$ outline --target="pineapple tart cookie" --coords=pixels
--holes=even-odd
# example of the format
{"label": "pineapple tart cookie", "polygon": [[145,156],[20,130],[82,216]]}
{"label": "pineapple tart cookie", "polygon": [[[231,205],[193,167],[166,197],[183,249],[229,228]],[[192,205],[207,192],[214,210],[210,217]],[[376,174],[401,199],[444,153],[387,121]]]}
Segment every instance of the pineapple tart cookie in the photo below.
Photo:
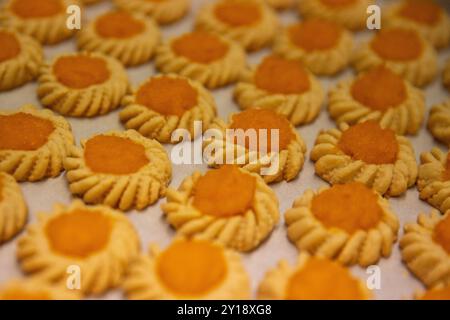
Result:
{"label": "pineapple tart cookie", "polygon": [[319,134],[311,153],[311,158],[315,163],[316,174],[333,185],[355,181],[366,185],[383,195],[392,196],[400,196],[410,187],[414,185],[417,177],[417,165],[413,148],[410,142],[405,137],[397,135],[390,129],[384,129],[377,123],[373,121],[368,121],[349,127],[346,123],[341,124],[339,129],[322,130]]}
{"label": "pineapple tart cookie", "polygon": [[9,240],[22,230],[27,220],[28,210],[21,190],[15,178],[3,172],[0,172],[0,244]]}
{"label": "pineapple tart cookie", "polygon": [[190,7],[191,0],[114,0],[115,5],[120,9],[136,13],[141,13],[152,18],[159,24],[168,24],[176,21],[180,19],[186,15]]}
{"label": "pineapple tart cookie", "polygon": [[4,110],[0,111],[0,172],[5,172],[10,174],[18,181],[37,181],[45,178],[58,176],[63,169],[63,162],[74,142],[70,125],[63,117],[57,116],[49,110],[38,109],[31,105],[26,105],[18,109],[8,111]]}
{"label": "pineapple tart cookie", "polygon": [[41,47],[35,40],[30,37],[12,30],[0,28],[0,42],[2,47],[0,53],[0,91],[6,91],[20,86],[36,78],[39,72],[39,68],[43,60],[43,53]]}
{"label": "pineapple tart cookie", "polygon": [[384,28],[374,36],[370,41],[365,43],[357,49],[353,56],[352,61],[353,67],[359,72],[368,70],[376,66],[384,64],[393,71],[412,83],[413,85],[422,87],[430,83],[436,75],[437,71],[437,55],[435,50],[418,32],[413,29],[406,29],[402,27]]}
{"label": "pineapple tart cookie", "polygon": [[450,91],[450,58],[449,61],[448,59],[444,68],[443,75],[443,83],[446,88]]}
{"label": "pineapple tart cookie", "polygon": [[137,234],[131,223],[121,212],[115,211],[105,206],[86,206],[80,201],[75,201],[70,205],[66,207],[62,205],[55,205],[52,213],[39,214],[37,223],[29,226],[25,235],[19,239],[17,246],[17,257],[23,271],[49,283],[65,285],[67,280],[67,267],[74,265],[79,266],[81,274],[80,279],[81,283],[80,292],[87,294],[100,294],[118,285],[129,263],[138,256],[140,244]]}
{"label": "pineapple tart cookie", "polygon": [[418,299],[423,300],[450,300],[450,284],[446,286],[440,286],[436,288],[430,289],[423,293],[418,297]]}
{"label": "pineapple tart cookie", "polygon": [[442,217],[437,210],[433,210],[429,215],[421,214],[418,216],[417,223],[410,223],[405,225],[404,230],[404,237],[399,241],[403,259],[410,271],[428,287],[431,288],[450,285],[450,210]]}
{"label": "pineapple tart cookie", "polygon": [[153,138],[163,143],[178,142],[178,140],[172,138],[172,133],[178,129],[185,129],[189,131],[191,139],[194,139],[196,134],[200,134],[202,132],[195,132],[194,122],[201,121],[205,131],[216,115],[216,105],[213,97],[199,82],[180,76],[173,74],[159,75],[152,77],[139,86],[137,90],[132,94],[125,97],[121,103],[124,107],[120,113],[120,118],[127,129],[134,129],[140,132],[144,137]]}
{"label": "pineapple tart cookie", "polygon": [[99,52],[114,57],[126,66],[135,66],[145,63],[151,59],[160,40],[161,36],[158,26],[152,20],[138,14],[134,14],[123,11],[110,11],[97,17],[79,32],[77,39],[79,49],[92,52]]}
{"label": "pineapple tart cookie", "polygon": [[195,23],[197,29],[218,33],[226,36],[234,40],[244,47],[248,51],[256,51],[271,44],[273,41],[279,26],[278,19],[275,12],[261,0],[220,0],[209,3],[201,8]]}
{"label": "pineapple tart cookie", "polygon": [[288,59],[293,60],[302,61],[314,74],[323,75],[334,75],[346,68],[350,62],[353,46],[353,41],[351,33],[336,23],[318,18],[312,18],[307,20],[291,25],[283,29],[277,37],[274,46],[274,52]]}
{"label": "pineapple tart cookie", "polygon": [[442,103],[436,105],[431,108],[428,120],[428,129],[436,139],[449,146],[450,146],[450,99]]}
{"label": "pineapple tart cookie", "polygon": [[68,16],[66,12],[67,8],[72,5],[76,5],[81,7],[81,3],[77,0],[8,0],[0,11],[0,25],[17,30],[19,33],[31,36],[43,44],[56,44],[72,36],[76,30],[69,29],[66,24]]}
{"label": "pineapple tart cookie", "polygon": [[190,33],[186,33],[171,39],[166,43],[158,47],[156,52],[155,63],[156,67],[160,72],[167,73],[175,73],[190,78],[199,82],[208,88],[212,89],[223,86],[238,80],[242,71],[246,65],[246,55],[242,48],[236,43],[217,34],[208,33],[201,31],[195,31]]}
{"label": "pineapple tart cookie", "polygon": [[262,241],[266,239],[277,224],[279,220],[278,201],[275,194],[258,175],[251,173],[232,165],[226,165],[218,169],[208,171],[205,175],[198,172],[185,178],[178,190],[169,188],[167,192],[167,203],[161,205],[167,220],[177,231],[179,235],[205,240],[215,241],[238,251],[249,251],[256,248]]}
{"label": "pineapple tart cookie", "polygon": [[253,68],[244,70],[241,78],[234,90],[234,97],[241,109],[259,108],[272,110],[279,114],[284,116],[294,125],[300,125],[312,122],[319,115],[324,98],[324,93],[320,82],[308,71],[303,66],[301,62],[288,60],[279,56],[272,55],[263,59],[261,63]]}
{"label": "pineapple tart cookie", "polygon": [[439,5],[433,0],[402,0],[391,5],[383,11],[383,24],[388,27],[395,26],[403,27],[413,29],[417,31],[433,45],[437,48],[443,48],[449,45],[450,39],[450,19],[444,8]]}
{"label": "pineapple tart cookie", "polygon": [[355,78],[341,81],[337,86],[331,89],[329,93],[329,99],[328,110],[332,118],[339,124],[344,123],[353,124],[370,120],[376,121],[384,128],[392,129],[395,133],[400,135],[411,134],[416,134],[422,125],[424,119],[425,109],[425,97],[422,91],[414,87],[401,77],[385,66],[381,65],[360,74]]}
{"label": "pineapple tart cookie", "polygon": [[420,198],[438,209],[443,213],[450,209],[450,153],[445,153],[438,148],[434,148],[429,152],[421,153],[421,164],[419,167],[419,171],[417,185]]}
{"label": "pineapple tart cookie", "polygon": [[271,7],[278,10],[282,10],[290,8],[294,5],[295,1],[296,0],[265,0],[266,3]]}
{"label": "pineapple tart cookie", "polygon": [[298,5],[298,9],[303,18],[319,18],[329,20],[338,23],[347,28],[353,30],[360,30],[366,27],[367,13],[367,8],[376,2],[373,0],[300,0]]}
{"label": "pineapple tart cookie", "polygon": [[116,59],[106,56],[100,53],[94,53],[83,52],[81,53],[68,53],[60,55],[41,67],[37,92],[39,99],[44,106],[66,116],[83,117],[90,117],[105,114],[119,107],[121,100],[128,91],[129,86],[128,82],[128,78],[124,68]]}
{"label": "pineapple tart cookie", "polygon": [[[204,149],[205,159],[210,166],[217,167],[223,164],[235,164],[246,170],[260,175],[266,183],[278,182],[284,180],[289,181],[297,177],[303,166],[305,158],[306,146],[302,138],[286,118],[271,110],[263,109],[250,109],[231,115],[228,125],[219,119],[215,120],[208,129],[215,130],[215,134],[209,139],[205,139]],[[277,136],[272,136],[273,130],[277,130],[278,142],[274,143],[272,141]]]}
{"label": "pineapple tart cookie", "polygon": [[250,280],[241,261],[239,254],[216,243],[204,240],[189,240],[182,238],[177,238],[166,249],[162,250],[156,245],[151,245],[148,255],[142,255],[132,262],[122,285],[129,299],[149,300],[178,299],[208,300],[243,299],[250,299]]}
{"label": "pineapple tart cookie", "polygon": [[82,197],[84,202],[94,204],[102,204],[125,211],[133,208],[141,210],[157,201],[164,194],[168,183],[171,177],[171,164],[165,150],[157,141],[145,138],[134,130],[128,130],[124,132],[115,131],[99,134],[81,142],[81,148],[73,146],[64,164],[67,171],[66,177],[72,194]]}
{"label": "pineapple tart cookie", "polygon": [[76,300],[81,299],[81,296],[77,290],[69,290],[62,286],[52,285],[38,279],[14,279],[1,286],[0,287],[0,300]]}
{"label": "pineapple tart cookie", "polygon": [[258,288],[258,299],[267,300],[368,300],[373,297],[364,282],[354,277],[349,270],[338,263],[324,258],[312,257],[305,253],[301,253],[298,258],[294,266],[290,265],[286,260],[281,260],[277,266],[267,271]]}
{"label": "pineapple tart cookie", "polygon": [[396,240],[399,226],[399,222],[395,214],[391,211],[388,201],[376,192],[360,182],[351,182],[344,184],[338,184],[320,189],[316,192],[310,189],[308,190],[294,202],[293,208],[288,210],[285,215],[285,220],[288,230],[288,237],[296,246],[300,250],[305,250],[315,255],[335,259],[341,263],[347,265],[358,264],[364,267],[377,263],[381,257],[389,257],[391,253],[393,244]]}

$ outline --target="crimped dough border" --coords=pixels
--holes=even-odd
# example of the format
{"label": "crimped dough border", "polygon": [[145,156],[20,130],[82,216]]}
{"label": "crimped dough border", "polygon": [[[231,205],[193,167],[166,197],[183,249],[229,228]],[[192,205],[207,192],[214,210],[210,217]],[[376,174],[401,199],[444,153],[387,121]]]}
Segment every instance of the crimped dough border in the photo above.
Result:
{"label": "crimped dough border", "polygon": [[429,215],[424,214],[420,214],[417,219],[417,223],[410,223],[405,225],[404,230],[404,235],[400,242],[400,246],[403,260],[407,266],[409,270],[429,288],[448,285],[450,284],[450,255],[438,244],[431,238],[436,225],[450,214],[448,211],[444,216],[440,215],[438,211],[432,210]]}
{"label": "crimped dough border", "polygon": [[[48,283],[65,285],[67,274],[67,267],[71,265],[79,265],[81,272],[81,285],[80,292],[87,294],[100,294],[113,287],[118,286],[130,261],[138,256],[140,246],[138,236],[130,221],[121,213],[104,206],[87,207],[77,199],[67,206],[56,204],[51,214],[39,214],[37,223],[29,226],[25,235],[18,241],[17,256],[22,270]],[[105,248],[85,258],[75,258],[66,256],[53,251],[46,236],[45,229],[48,222],[55,218],[77,209],[99,211],[114,221],[109,242]]]}
{"label": "crimped dough border", "polygon": [[11,239],[23,229],[27,221],[28,211],[21,189],[15,179],[11,176],[3,172],[0,172],[0,182],[2,186],[0,193],[0,244]]}
{"label": "crimped dough border", "polygon": [[[276,35],[279,24],[276,14],[270,7],[260,0],[250,0],[250,2],[259,6],[261,14],[261,19],[256,23],[247,26],[233,27],[223,22],[216,17],[214,11],[216,6],[224,1],[220,0],[205,5],[200,10],[196,18],[195,24],[195,28],[198,29],[221,34],[230,38],[237,42],[248,51],[255,51],[264,48],[272,43]],[[243,1],[248,3],[248,0]]]}
{"label": "crimped dough border", "polygon": [[331,117],[335,120],[338,125],[342,123],[354,124],[364,122],[369,120],[373,120],[379,123],[381,127],[392,129],[397,135],[415,134],[419,131],[423,123],[425,115],[425,94],[419,89],[414,87],[405,80],[404,83],[406,90],[406,100],[400,104],[385,111],[374,110],[362,104],[353,98],[351,91],[352,86],[357,78],[342,81],[329,91],[329,97],[328,110]]}
{"label": "crimped dough border", "polygon": [[0,31],[5,31],[11,34],[16,38],[20,45],[20,53],[14,58],[0,62],[0,91],[6,91],[20,86],[36,78],[39,72],[39,68],[43,60],[43,54],[41,46],[32,38],[11,29],[0,28]]}
{"label": "crimped dough border", "polygon": [[160,42],[161,38],[160,30],[154,21],[138,13],[130,13],[134,19],[144,24],[144,30],[140,33],[128,38],[104,38],[97,33],[96,28],[96,23],[103,15],[97,17],[80,31],[77,35],[77,44],[79,49],[92,52],[99,52],[117,59],[125,66],[136,66],[144,63],[150,60],[153,56],[157,46]]}
{"label": "crimped dough border", "polygon": [[[148,255],[140,255],[130,266],[122,285],[128,298],[134,300],[164,300],[187,299],[199,300],[197,299],[209,300],[250,299],[250,281],[241,261],[241,257],[237,252],[227,249],[216,243],[211,243],[212,245],[220,247],[223,251],[224,257],[227,267],[227,274],[224,280],[208,293],[201,296],[180,296],[173,292],[165,286],[159,278],[156,269],[158,256],[163,252],[157,244],[150,244]],[[180,238],[176,238],[174,242],[179,241]]]}
{"label": "crimped dough border", "polygon": [[366,163],[361,160],[355,160],[341,151],[338,147],[338,142],[343,132],[350,127],[345,123],[341,123],[340,129],[331,129],[321,131],[311,152],[311,160],[315,162],[315,170],[317,175],[331,184],[345,183],[355,181],[360,182],[380,193],[382,195],[395,196],[399,196],[404,193],[407,189],[415,184],[418,170],[414,152],[411,144],[407,138],[402,136],[397,135],[396,138],[399,145],[399,149],[396,162],[393,164],[385,164],[379,165]]}
{"label": "crimped dough border", "polygon": [[63,162],[68,153],[68,149],[74,144],[74,139],[71,130],[71,126],[63,117],[55,115],[52,111],[46,110],[38,109],[32,105],[25,105],[20,108],[15,110],[4,110],[0,111],[0,115],[9,115],[17,113],[26,113],[36,117],[51,121],[55,128],[48,138],[47,142],[36,150],[27,151],[17,150],[0,150],[0,171],[6,172],[13,176],[18,181],[38,181],[50,177],[55,177],[59,175],[63,169]]}
{"label": "crimped dough border", "polygon": [[[303,167],[305,159],[306,145],[304,141],[291,124],[291,130],[295,138],[289,144],[286,149],[275,152],[271,152],[263,157],[259,157],[257,151],[249,151],[243,146],[238,145],[232,142],[227,142],[226,130],[229,128],[229,124],[227,124],[217,117],[209,127],[209,130],[216,130],[216,133],[209,139],[205,139],[203,151],[214,149],[215,153],[205,159],[209,166],[214,167],[218,167],[226,162],[225,159],[233,159],[233,163],[239,166],[243,169],[260,175],[266,183],[278,182],[282,180],[290,181],[296,177]],[[274,157],[278,157],[279,166],[275,174],[269,175],[261,175],[261,170],[269,166],[274,161]],[[229,122],[231,123],[233,115],[231,113]],[[233,156],[236,151],[239,157]],[[222,137],[222,139],[217,139],[217,137]]]}
{"label": "crimped dough border", "polygon": [[[62,54],[56,57],[51,61],[41,66],[38,83],[37,94],[42,105],[55,111],[63,115],[78,117],[92,117],[105,114],[119,107],[122,99],[129,90],[129,86],[128,77],[124,68],[117,60],[100,53],[94,52],[82,52],[80,53],[68,53]],[[53,71],[53,67],[57,60],[61,58],[71,56],[84,56],[102,59],[106,64],[110,74],[108,79],[104,82],[81,89],[70,88],[59,82]]]}
{"label": "crimped dough border", "polygon": [[[163,143],[176,143],[180,141],[172,141],[172,133],[176,130],[181,129],[185,129],[189,131],[191,139],[195,139],[197,135],[202,133],[196,131],[194,121],[201,121],[203,130],[206,130],[216,115],[216,104],[212,95],[198,82],[185,77],[174,74],[167,74],[165,75],[158,75],[149,79],[143,83],[130,95],[125,96],[122,102],[123,108],[119,115],[121,121],[127,129],[135,129],[144,136],[149,138],[153,138]],[[197,92],[197,104],[187,111],[180,117],[176,115],[167,116],[154,111],[143,105],[136,103],[136,93],[140,87],[152,79],[163,77],[186,80],[191,87]]]}
{"label": "crimped dough border", "polygon": [[[289,280],[297,271],[301,270],[310,259],[310,255],[305,252],[300,253],[294,266],[290,265],[287,260],[280,260],[274,268],[268,270],[258,286],[258,299],[265,300],[282,300],[286,299],[286,290]],[[361,293],[366,300],[372,299],[372,295],[363,281],[359,280],[359,284]]]}
{"label": "crimped dough border", "polygon": [[436,139],[440,141],[449,146],[450,146],[450,99],[438,104],[434,105],[430,110],[428,121],[427,125],[429,130]]}
{"label": "crimped dough border", "polygon": [[293,207],[285,213],[285,219],[287,230],[289,240],[300,250],[305,250],[314,255],[336,260],[345,265],[359,264],[363,268],[377,263],[381,257],[389,257],[392,251],[392,247],[396,240],[399,226],[399,221],[395,214],[391,211],[388,201],[378,194],[378,205],[383,210],[383,215],[377,226],[368,230],[359,230],[351,234],[344,230],[336,228],[328,228],[323,225],[321,221],[316,218],[311,210],[312,201],[315,196],[330,188],[325,186],[317,191],[309,189],[302,195],[294,201]]}
{"label": "crimped dough border", "polygon": [[195,80],[201,83],[206,87],[210,89],[221,87],[238,80],[242,71],[246,65],[246,56],[244,51],[238,44],[219,35],[215,34],[222,42],[228,45],[228,52],[221,59],[205,64],[194,62],[183,56],[177,55],[172,49],[172,43],[179,37],[174,37],[170,39],[165,43],[159,46],[156,51],[155,62],[156,68],[163,73],[175,73]]}
{"label": "crimped dough border", "polygon": [[324,99],[324,91],[319,81],[312,74],[308,72],[308,76],[310,85],[310,89],[306,92],[299,94],[280,94],[272,93],[257,87],[254,83],[254,76],[257,66],[245,70],[242,74],[240,82],[235,86],[233,94],[234,98],[242,110],[253,108],[270,109],[286,117],[294,126],[306,124],[315,120],[320,113]]}
{"label": "crimped dough border", "polygon": [[14,279],[9,281],[0,288],[0,300],[2,300],[2,294],[10,290],[14,291],[18,290],[22,291],[23,290],[31,293],[36,292],[48,294],[51,300],[78,300],[82,298],[82,295],[78,291],[66,289],[62,286],[54,285],[49,284],[44,281],[38,279],[30,278],[25,279]]}
{"label": "crimped dough border", "polygon": [[302,61],[314,74],[321,75],[334,75],[345,69],[349,64],[351,60],[354,43],[351,33],[343,28],[342,28],[340,37],[335,47],[324,50],[319,50],[307,51],[293,43],[290,38],[289,27],[284,28],[276,38],[273,48],[274,52],[289,60],[295,60]]}
{"label": "crimped dough border", "polygon": [[196,183],[201,176],[201,173],[197,171],[183,180],[178,190],[170,188],[167,191],[167,202],[161,206],[167,221],[171,225],[176,229],[178,235],[206,240],[215,241],[227,247],[240,251],[249,251],[256,248],[262,241],[268,237],[278,222],[279,218],[278,201],[275,194],[258,175],[239,169],[243,173],[254,176],[256,180],[256,185],[255,194],[252,203],[252,207],[242,215],[222,218],[206,215],[202,213],[192,205],[193,192]]}

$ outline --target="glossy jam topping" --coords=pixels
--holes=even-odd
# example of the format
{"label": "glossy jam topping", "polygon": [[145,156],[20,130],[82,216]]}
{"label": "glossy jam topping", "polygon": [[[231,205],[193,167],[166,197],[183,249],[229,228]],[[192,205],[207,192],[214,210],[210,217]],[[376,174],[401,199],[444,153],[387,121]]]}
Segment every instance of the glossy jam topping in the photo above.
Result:
{"label": "glossy jam topping", "polygon": [[17,15],[23,18],[42,18],[49,17],[60,14],[64,14],[65,8],[61,0],[13,0],[11,7],[11,10]]}
{"label": "glossy jam topping", "polygon": [[346,154],[356,160],[361,160],[369,164],[392,164],[396,161],[399,148],[395,133],[389,129],[382,129],[378,123],[372,121],[368,121],[363,123],[357,124],[344,131],[338,143],[338,147]]}
{"label": "glossy jam topping", "polygon": [[149,163],[144,146],[140,144],[136,143],[129,139],[115,136],[99,135],[87,140],[84,151],[84,156],[86,164],[93,172],[100,173],[122,175],[133,174]]}
{"label": "glossy jam topping", "polygon": [[433,237],[434,241],[443,247],[446,252],[450,254],[450,215],[447,215],[446,217],[437,224],[435,228]]}
{"label": "glossy jam topping", "polygon": [[51,248],[56,253],[66,256],[78,258],[85,258],[102,250],[106,247],[110,239],[111,232],[113,225],[113,220],[102,213],[103,212],[81,209],[76,209],[68,213],[60,215],[50,220],[47,224],[45,230],[48,241]]}
{"label": "glossy jam topping", "polygon": [[194,188],[193,205],[203,214],[220,217],[229,217],[237,215],[243,215],[247,210],[251,208],[253,202],[256,186],[256,180],[253,176],[241,172],[237,167],[230,165],[223,165],[220,169],[210,170],[203,176],[199,178]]}
{"label": "glossy jam topping", "polygon": [[405,101],[407,97],[406,87],[403,79],[399,76],[387,68],[379,66],[360,76],[353,82],[351,89],[351,93],[353,98],[365,106],[375,110],[384,112],[391,108],[397,107]]}
{"label": "glossy jam topping", "polygon": [[271,93],[280,94],[300,94],[310,90],[310,83],[308,74],[300,62],[287,60],[277,56],[270,56],[265,58],[255,71],[254,80],[256,86]]}
{"label": "glossy jam topping", "polygon": [[[273,151],[286,150],[291,141],[295,139],[295,135],[289,122],[284,116],[279,115],[272,110],[264,109],[248,109],[244,111],[233,115],[230,129],[234,129],[235,137],[234,142],[244,146],[248,149],[253,151],[264,150],[265,145],[267,148],[267,152]],[[238,137],[243,132],[237,130],[241,129],[248,134],[246,137]],[[272,143],[272,137],[277,137],[278,134],[278,147],[276,143]],[[253,139],[250,129],[254,131]],[[273,134],[277,132],[277,136]]]}
{"label": "glossy jam topping", "polygon": [[378,203],[378,198],[374,191],[364,185],[364,184],[357,182],[339,185],[334,185],[330,188],[318,194],[313,198],[311,208],[312,212],[317,219],[321,221],[326,228],[336,228],[344,230],[350,235],[359,230],[369,230],[376,227],[380,221],[383,214],[382,210]]}
{"label": "glossy jam topping", "polygon": [[153,78],[142,86],[141,86],[136,94],[136,103],[143,105],[163,115],[175,115],[180,117],[187,111],[197,105],[197,91],[185,79],[165,77]]}
{"label": "glossy jam topping", "polygon": [[203,32],[191,32],[183,35],[172,42],[172,48],[177,55],[183,56],[196,63],[207,64],[211,63],[224,57],[228,51],[228,45],[222,41],[215,35]]}
{"label": "glossy jam topping", "polygon": [[399,12],[400,16],[402,16],[410,20],[412,20],[418,23],[427,25],[432,26],[436,24],[441,18],[442,10],[439,5],[429,0],[409,0],[400,8]]}
{"label": "glossy jam topping", "polygon": [[183,240],[175,242],[159,255],[157,259],[157,272],[159,279],[170,291],[179,296],[201,296],[206,294],[221,284],[227,275],[227,263],[221,248],[206,241],[189,241]]}
{"label": "glossy jam topping", "polygon": [[96,20],[95,27],[97,32],[101,37],[106,38],[114,38],[123,39],[130,38],[143,32],[145,28],[144,23],[134,18],[131,14],[124,12],[116,11],[118,12],[114,12],[106,13]]}
{"label": "glossy jam topping", "polygon": [[349,271],[338,263],[327,260],[311,257],[305,264],[305,265],[291,276],[288,282],[286,290],[286,299],[295,300],[360,300],[366,298],[360,289],[360,285],[357,279],[353,278]]}
{"label": "glossy jam topping", "polygon": [[42,146],[47,143],[49,137],[53,132],[55,128],[51,121],[25,113],[20,112],[15,114],[5,115],[0,115],[0,150],[17,150],[30,151],[39,149]]}
{"label": "glossy jam topping", "polygon": [[0,55],[0,63],[14,58],[19,55],[19,54],[21,50],[19,41],[18,41],[14,35],[6,31],[0,31],[0,42],[1,46]]}
{"label": "glossy jam topping", "polygon": [[260,9],[256,4],[252,3],[246,3],[242,1],[236,1],[231,0],[225,1],[217,5],[214,10],[214,13],[217,18],[224,23],[233,27],[237,27],[248,26],[257,23],[261,18],[261,13]]}
{"label": "glossy jam topping", "polygon": [[332,49],[337,45],[342,32],[342,28],[336,24],[325,20],[315,19],[311,19],[291,26],[288,30],[290,40],[297,46],[308,52]]}
{"label": "glossy jam topping", "polygon": [[67,56],[58,58],[53,67],[53,71],[58,81],[68,87],[75,89],[83,89],[95,85],[103,83],[110,78],[110,74],[106,62],[102,59],[95,57],[81,55],[77,56]]}
{"label": "glossy jam topping", "polygon": [[400,29],[386,29],[379,32],[374,38],[371,43],[372,49],[383,59],[397,61],[408,61],[417,59],[422,54],[422,44],[417,32],[412,30]]}

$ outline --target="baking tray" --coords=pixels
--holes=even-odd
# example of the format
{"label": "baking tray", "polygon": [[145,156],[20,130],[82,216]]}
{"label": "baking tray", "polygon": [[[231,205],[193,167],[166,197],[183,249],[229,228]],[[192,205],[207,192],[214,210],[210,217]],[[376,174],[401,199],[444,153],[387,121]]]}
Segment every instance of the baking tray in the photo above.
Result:
{"label": "baking tray", "polygon": [[[267,240],[252,252],[242,254],[245,267],[250,276],[254,298],[259,283],[267,270],[275,266],[280,259],[285,259],[294,264],[298,254],[297,249],[288,240],[283,218],[284,212],[290,208],[295,198],[309,188],[315,189],[328,184],[314,174],[314,165],[309,158],[309,154],[319,130],[336,126],[329,117],[324,105],[319,116],[312,124],[296,128],[307,144],[308,152],[306,162],[298,178],[288,183],[284,182],[270,185],[279,197],[281,220]],[[373,291],[377,299],[411,299],[414,293],[424,289],[420,282],[410,274],[401,260],[401,256],[397,242],[394,246],[392,255],[387,259],[381,259],[379,263],[381,280],[380,288]],[[35,223],[37,212],[50,212],[55,203],[69,204],[73,199],[63,172],[58,178],[31,183],[20,183],[29,209],[29,223]],[[175,233],[164,219],[160,206],[166,199],[160,199],[157,203],[140,212],[132,211],[125,213],[138,231],[142,245],[142,249],[146,251],[149,243],[156,243],[164,247],[169,244]],[[71,125],[78,145],[80,140],[108,130],[123,130],[116,110],[106,115],[90,119],[67,118]],[[419,212],[429,212],[431,207],[419,199],[416,188],[410,188],[403,197],[389,199],[393,211],[397,214],[402,226],[407,222],[415,221]],[[36,93],[36,83],[30,83],[20,88],[7,92],[0,93],[0,109],[16,108],[28,103],[40,106]],[[0,246],[0,285],[12,278],[24,277],[15,258],[17,238]],[[191,30],[196,12],[200,6],[209,0],[193,0],[191,11],[184,19],[172,25],[161,27],[162,33],[165,38]],[[232,99],[233,85],[213,91],[218,107],[218,116],[226,120],[229,114],[240,110]],[[425,89],[427,108],[427,115],[431,105],[449,98],[449,93],[443,89],[440,76]],[[427,151],[436,145],[445,148],[435,142],[424,125],[418,135],[409,138],[413,145],[418,159],[421,152]],[[131,84],[135,86],[156,73],[152,62],[141,66],[127,69]],[[178,187],[183,178],[189,175],[195,170],[206,171],[207,165],[173,165],[173,176],[170,187]],[[47,60],[58,54],[76,50],[75,40],[71,39],[55,46],[45,46],[44,51]],[[83,25],[94,17],[113,6],[108,0],[85,8]],[[337,77],[330,78],[324,77],[319,78],[326,91],[340,80],[352,76],[352,70],[348,69]],[[291,10],[279,13],[282,23],[287,24],[297,21],[298,17],[295,10]],[[250,64],[255,64],[270,51],[266,49],[249,55],[248,60]],[[121,289],[114,289],[99,298],[106,299],[124,299]],[[357,276],[364,280],[370,275],[366,269],[356,266],[350,269]],[[439,66],[441,70],[444,62],[450,55],[450,50],[439,51]],[[371,36],[369,31],[354,35],[358,43]],[[450,2],[442,1],[444,5],[450,13]],[[166,150],[169,154],[173,146],[165,145]],[[379,1],[380,6],[389,1]]]}

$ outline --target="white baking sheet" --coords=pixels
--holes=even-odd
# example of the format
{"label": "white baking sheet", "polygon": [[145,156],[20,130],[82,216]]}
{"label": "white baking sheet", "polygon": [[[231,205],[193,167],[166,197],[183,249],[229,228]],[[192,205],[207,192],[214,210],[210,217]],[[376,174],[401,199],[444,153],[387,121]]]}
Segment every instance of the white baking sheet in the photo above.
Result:
{"label": "white baking sheet", "polygon": [[[309,159],[309,152],[320,129],[333,127],[334,123],[329,118],[324,105],[319,118],[312,124],[298,128],[299,132],[306,141],[308,149],[308,158],[298,178],[288,183],[284,182],[272,185],[280,201],[280,211],[282,215],[292,204],[293,200],[309,188],[315,189],[327,184],[315,175],[313,163]],[[280,259],[286,259],[293,263],[298,255],[295,247],[288,241],[283,219],[267,240],[253,252],[242,255],[245,266],[251,277],[252,288],[255,293],[259,282],[267,270],[275,266]],[[378,299],[410,299],[417,290],[423,290],[422,286],[408,271],[401,261],[398,243],[396,243],[391,258],[380,260],[381,276],[381,289],[373,291]],[[70,203],[72,199],[63,173],[59,177],[36,183],[25,183],[21,184],[29,209],[29,223],[34,223],[38,212],[50,212],[54,203]],[[154,205],[141,212],[132,211],[126,214],[137,229],[141,239],[144,251],[150,242],[166,246],[174,235],[173,231],[164,220],[160,206],[165,200],[163,199]],[[77,142],[94,134],[114,129],[123,130],[118,118],[118,110],[107,115],[91,119],[83,119],[69,118]],[[398,215],[402,226],[405,222],[414,221],[420,212],[429,212],[432,207],[419,200],[416,188],[411,188],[403,197],[389,199],[394,212]],[[0,285],[12,278],[23,277],[15,257],[17,237],[0,247]],[[12,91],[0,93],[0,109],[16,108],[28,102],[40,106],[36,93],[36,83],[31,83]],[[217,103],[219,116],[227,120],[228,114],[239,110],[232,98],[232,86],[213,91]],[[209,0],[193,0],[193,7],[189,15],[179,22],[161,29],[165,38],[191,30],[194,16],[200,5]],[[437,78],[426,90],[427,106],[427,114],[431,105],[448,98],[450,94],[441,86],[441,78]],[[411,137],[418,160],[421,152],[429,150],[436,143],[424,126],[418,136]],[[134,87],[156,72],[151,62],[147,64],[126,70]],[[206,165],[174,165],[171,186],[178,187],[182,179],[196,170],[206,171]],[[44,49],[47,60],[59,53],[74,51],[76,47],[73,39]],[[111,7],[110,1],[85,8],[85,26],[87,21]],[[350,69],[334,78],[320,78],[325,90],[341,79],[353,75]],[[299,19],[294,11],[279,13],[283,23],[287,24]],[[112,290],[100,298],[120,300],[123,296],[121,290]],[[249,55],[249,63],[256,64],[269,50],[263,51]],[[364,280],[368,276],[365,269],[353,266],[352,271]],[[439,54],[441,68],[450,51],[447,49]],[[359,42],[371,35],[363,32],[356,37]],[[450,4],[445,0],[443,1],[449,9]],[[170,152],[171,148],[168,144],[165,149]]]}

